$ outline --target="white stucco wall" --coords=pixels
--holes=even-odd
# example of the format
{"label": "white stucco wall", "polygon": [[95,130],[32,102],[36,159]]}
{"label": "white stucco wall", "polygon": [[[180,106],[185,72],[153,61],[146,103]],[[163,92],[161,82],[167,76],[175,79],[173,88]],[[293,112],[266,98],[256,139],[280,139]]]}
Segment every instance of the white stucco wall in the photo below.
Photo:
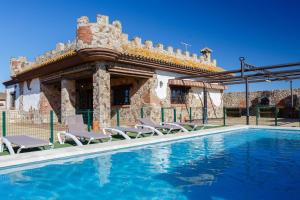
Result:
{"label": "white stucco wall", "polygon": [[[163,100],[164,99],[167,97],[168,85],[168,80],[183,76],[182,74],[174,73],[165,71],[157,70],[156,71],[158,83],[155,89],[156,94],[159,98]],[[222,102],[222,94],[219,90],[215,90],[212,89],[208,90],[208,94],[212,101],[215,106],[221,106]],[[192,87],[192,92],[196,99],[203,101],[203,88],[198,88]],[[191,80],[193,79],[189,79],[187,80]]]}
{"label": "white stucco wall", "polygon": [[222,93],[218,90],[211,90],[213,91],[209,91],[209,95],[211,99],[213,104],[218,107],[219,106],[221,106],[222,102]]}
{"label": "white stucco wall", "polygon": [[157,79],[157,83],[158,83],[155,89],[156,95],[161,99],[165,99],[167,97],[168,81],[169,79],[173,79],[177,77],[183,76],[182,74],[174,73],[165,71],[157,70],[156,69]]}
{"label": "white stucco wall", "polygon": [[[31,109],[35,109],[35,110],[39,108],[40,94],[40,83],[39,79],[33,79],[30,83],[28,82],[30,84],[28,89],[27,82],[24,82],[23,87],[23,109],[24,111],[28,111]],[[20,86],[19,84],[15,84],[6,87],[6,109],[12,109],[10,108],[11,104],[11,93],[16,92],[16,96],[15,107],[16,110],[20,110]]]}
{"label": "white stucco wall", "polygon": [[199,100],[203,101],[203,88],[197,88],[193,87],[192,86],[191,91],[197,100]]}
{"label": "white stucco wall", "polygon": [[[40,95],[40,80],[38,79],[33,79],[31,82],[26,82],[24,83],[23,88],[23,109],[24,111],[35,110],[39,109]],[[27,83],[29,84],[29,86],[28,88]]]}
{"label": "white stucco wall", "polygon": [[[213,104],[218,107],[222,105],[222,92],[221,94],[220,90],[214,90],[210,89],[209,91],[208,89],[208,98],[210,98]],[[192,91],[191,91],[197,100],[199,100],[203,101],[203,96],[204,96],[203,92],[203,88],[198,88],[192,87]]]}

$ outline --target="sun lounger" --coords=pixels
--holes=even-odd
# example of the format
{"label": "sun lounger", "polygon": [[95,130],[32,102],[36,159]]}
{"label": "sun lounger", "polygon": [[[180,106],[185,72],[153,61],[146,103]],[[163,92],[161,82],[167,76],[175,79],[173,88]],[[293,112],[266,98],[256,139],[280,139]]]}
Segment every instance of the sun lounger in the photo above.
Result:
{"label": "sun lounger", "polygon": [[111,135],[109,134],[97,133],[92,131],[90,132],[86,130],[83,120],[82,115],[75,115],[73,116],[68,116],[66,120],[67,128],[68,126],[68,131],[66,132],[60,132],[57,134],[58,140],[60,144],[64,144],[65,140],[69,138],[73,140],[78,146],[82,146],[83,145],[81,141],[84,140],[88,140],[88,144],[94,140],[98,140],[109,139],[110,142],[112,139]]}
{"label": "sun lounger", "polygon": [[191,132],[192,131],[196,130],[196,128],[201,127],[200,129],[202,129],[206,127],[204,126],[206,125],[202,124],[187,122],[167,122],[162,124],[171,125],[172,125],[180,127],[183,129],[186,129],[184,130],[189,131],[185,128],[184,127],[184,126],[188,126],[192,128]]}
{"label": "sun lounger", "polygon": [[136,126],[135,128],[125,127],[121,127],[117,126],[119,127],[109,128],[104,128],[103,131],[104,132],[108,131],[109,132],[113,133],[118,131],[122,131],[121,132],[126,134],[126,136],[130,138],[127,134],[129,132],[133,133],[137,133],[136,138],[140,137],[141,135],[148,134],[150,133],[152,137],[156,132],[157,131],[153,128],[144,128]]}
{"label": "sun lounger", "polygon": [[13,147],[14,146],[18,147],[18,149],[16,153],[18,154],[22,151],[20,150],[26,149],[39,147],[40,148],[44,147],[49,146],[53,147],[51,143],[47,141],[40,139],[39,139],[24,135],[21,135],[17,136],[10,136],[2,137],[1,140],[1,153],[3,150],[5,145],[7,147],[10,154],[15,154]]}
{"label": "sun lounger", "polygon": [[[176,125],[162,124],[158,124],[153,121],[149,118],[143,118],[139,119],[139,120],[141,124],[140,127],[142,124],[145,128],[147,127],[151,127],[155,128],[158,132],[158,129],[167,130],[168,130],[167,134],[168,134],[175,130],[176,131],[184,132],[188,132],[188,130],[181,126]],[[160,133],[162,134],[161,131]]]}

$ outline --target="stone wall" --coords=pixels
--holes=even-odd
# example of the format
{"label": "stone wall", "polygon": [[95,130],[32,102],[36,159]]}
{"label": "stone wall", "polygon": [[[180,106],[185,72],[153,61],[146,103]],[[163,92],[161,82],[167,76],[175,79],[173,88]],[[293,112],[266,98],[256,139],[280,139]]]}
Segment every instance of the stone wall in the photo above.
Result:
{"label": "stone wall", "polygon": [[61,85],[60,83],[50,84],[43,84],[42,82],[41,87],[41,89],[39,107],[39,112],[46,115],[47,114],[52,110],[54,111],[56,120],[57,119],[60,119],[61,113]]}
{"label": "stone wall", "polygon": [[[136,124],[141,116],[140,111],[141,113],[141,107],[146,107],[150,105],[150,91],[152,78],[149,79],[141,78],[125,77],[121,77],[119,78],[115,78],[111,79],[111,87],[126,85],[130,85],[131,86],[130,93],[130,105],[122,105],[124,106],[114,105],[112,106],[112,110],[111,115],[112,124],[116,125],[117,114],[116,112],[118,108],[120,110],[120,114],[121,124],[129,124],[133,125]],[[112,92],[111,94],[111,103],[113,104],[112,100],[113,99]]]}
{"label": "stone wall", "polygon": [[66,119],[66,117],[71,115],[75,115],[76,111],[75,109],[76,103],[76,84],[75,80],[63,79],[61,81],[61,121],[64,123]]}
{"label": "stone wall", "polygon": [[[250,106],[255,106],[260,103],[260,99],[264,97],[267,97],[270,101],[270,105],[274,105],[286,107],[290,106],[291,102],[291,93],[289,89],[285,89],[287,90],[280,90],[262,91],[250,92],[249,95],[249,100]],[[230,93],[225,93],[224,96],[224,106],[227,107],[240,107],[245,108],[246,106],[245,96],[245,92],[234,92]],[[298,87],[297,89],[293,89],[294,100],[294,104],[295,106],[299,106],[300,89]]]}

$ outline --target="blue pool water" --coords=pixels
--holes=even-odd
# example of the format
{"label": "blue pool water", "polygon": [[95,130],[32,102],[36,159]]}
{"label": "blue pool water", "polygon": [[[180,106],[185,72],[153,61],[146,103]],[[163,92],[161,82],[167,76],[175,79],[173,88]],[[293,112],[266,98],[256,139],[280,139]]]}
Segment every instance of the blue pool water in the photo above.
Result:
{"label": "blue pool water", "polygon": [[117,199],[244,199],[300,199],[300,134],[294,131],[269,130],[257,129],[250,129],[228,133],[211,135],[170,143],[153,145],[142,148],[102,154],[90,158],[70,160],[62,164],[54,163],[42,167],[12,172],[0,175],[0,199]]}

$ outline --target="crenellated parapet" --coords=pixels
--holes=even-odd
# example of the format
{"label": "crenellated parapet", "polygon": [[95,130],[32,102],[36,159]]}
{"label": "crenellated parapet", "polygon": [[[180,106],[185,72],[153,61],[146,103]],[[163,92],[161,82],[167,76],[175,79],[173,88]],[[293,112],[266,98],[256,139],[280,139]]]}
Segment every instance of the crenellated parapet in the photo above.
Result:
{"label": "crenellated parapet", "polygon": [[23,72],[28,71],[43,64],[50,62],[55,59],[57,60],[58,59],[73,53],[75,51],[76,47],[75,42],[68,42],[66,43],[57,43],[55,49],[48,51],[41,55],[36,57],[33,61],[28,61],[26,57],[22,56],[15,58],[16,57],[11,58],[10,62],[11,76],[15,76]]}
{"label": "crenellated parapet", "polygon": [[145,57],[155,59],[161,60],[181,65],[185,65],[202,68],[206,68],[212,71],[219,71],[222,69],[217,67],[216,60],[212,60],[211,57],[212,50],[208,48],[201,49],[201,56],[194,53],[190,55],[190,52],[184,51],[180,49],[175,49],[171,46],[166,47],[160,43],[154,45],[151,40],[145,40],[143,43],[141,37],[135,37],[131,40],[128,39],[128,34],[122,32],[122,24],[118,21],[114,21],[110,24],[108,16],[97,15],[97,20],[93,23],[89,21],[88,17],[84,16],[79,18],[77,22],[77,30],[76,47],[77,49],[88,48],[107,48],[115,50],[125,54],[131,54]]}
{"label": "crenellated parapet", "polygon": [[16,76],[18,74],[48,63],[73,53],[79,50],[89,48],[107,48],[125,54],[139,56],[147,58],[154,59],[181,65],[204,69],[211,71],[220,71],[224,69],[217,67],[216,60],[212,60],[211,57],[212,50],[208,48],[201,49],[201,55],[184,51],[180,49],[175,49],[171,46],[166,46],[160,43],[156,44],[149,40],[142,41],[141,37],[135,37],[130,41],[127,33],[123,33],[121,22],[116,20],[111,23],[109,21],[109,16],[97,15],[96,22],[90,22],[89,18],[85,16],[78,18],[77,25],[76,37],[73,42],[61,43],[57,43],[55,49],[46,52],[42,55],[36,57],[34,61],[29,61],[24,57],[12,58],[10,62],[12,76]]}
{"label": "crenellated parapet", "polygon": [[32,63],[28,61],[26,57],[22,56],[21,56],[17,58],[14,57],[10,59],[11,76],[14,76],[23,71],[26,67],[27,66],[31,65]]}

